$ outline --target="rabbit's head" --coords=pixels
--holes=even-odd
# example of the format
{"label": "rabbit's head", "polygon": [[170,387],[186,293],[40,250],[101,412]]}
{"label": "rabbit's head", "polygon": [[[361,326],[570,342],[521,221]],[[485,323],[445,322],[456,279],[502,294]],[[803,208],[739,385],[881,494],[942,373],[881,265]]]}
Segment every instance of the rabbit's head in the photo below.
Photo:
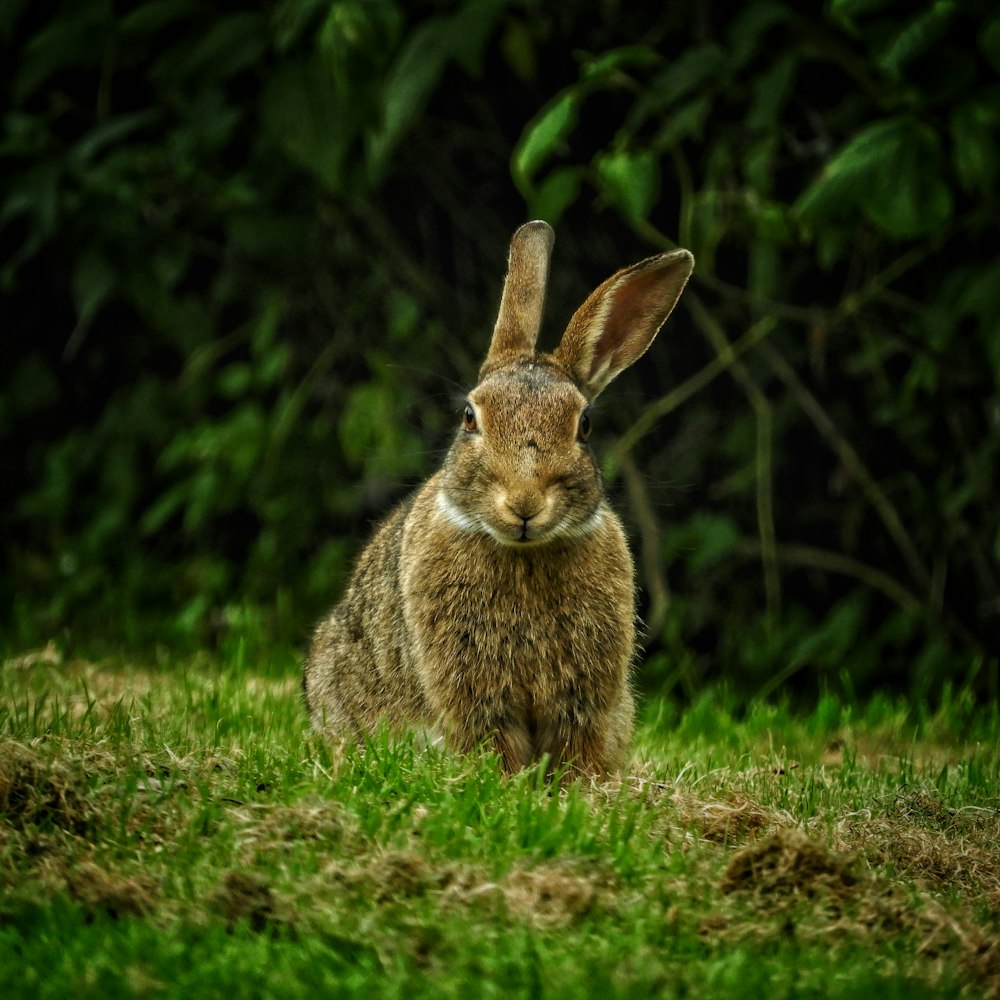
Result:
{"label": "rabbit's head", "polygon": [[508,271],[492,341],[476,387],[468,394],[460,428],[443,467],[443,485],[437,496],[438,508],[450,523],[467,533],[486,534],[503,545],[524,546],[586,536],[601,524],[603,489],[597,464],[587,442],[591,428],[590,404],[612,379],[646,352],[680,295],[695,264],[689,251],[679,250],[651,257],[619,272],[600,285],[575,312],[555,352],[536,354],[535,344],[541,324],[553,234],[546,222],[531,222],[521,227],[512,238]]}

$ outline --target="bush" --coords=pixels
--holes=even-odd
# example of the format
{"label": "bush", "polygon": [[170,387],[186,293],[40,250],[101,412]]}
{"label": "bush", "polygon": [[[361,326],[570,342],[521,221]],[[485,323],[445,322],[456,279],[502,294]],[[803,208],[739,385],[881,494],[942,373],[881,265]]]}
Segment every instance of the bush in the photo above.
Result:
{"label": "bush", "polygon": [[770,0],[751,0],[734,19],[710,8],[648,11],[608,2],[311,0],[202,9],[184,0],[150,0],[119,13],[100,0],[76,0],[46,17],[19,1],[0,12],[4,112],[0,153],[0,282],[6,331],[0,410],[4,587],[12,643],[61,630],[128,643],[221,641],[256,621],[265,634],[296,640],[333,599],[373,519],[431,468],[453,422],[452,388],[472,378],[493,319],[509,232],[529,214],[558,224],[550,315],[553,331],[588,290],[618,266],[679,242],[697,255],[696,278],[656,350],[602,402],[600,451],[619,506],[628,510],[645,583],[650,686],[694,692],[710,679],[762,693],[784,684],[933,693],[943,681],[995,689],[1000,631],[1000,515],[994,497],[1000,415],[1000,275],[994,250],[1000,149],[1000,17],[972,3],[833,0],[820,14]]}

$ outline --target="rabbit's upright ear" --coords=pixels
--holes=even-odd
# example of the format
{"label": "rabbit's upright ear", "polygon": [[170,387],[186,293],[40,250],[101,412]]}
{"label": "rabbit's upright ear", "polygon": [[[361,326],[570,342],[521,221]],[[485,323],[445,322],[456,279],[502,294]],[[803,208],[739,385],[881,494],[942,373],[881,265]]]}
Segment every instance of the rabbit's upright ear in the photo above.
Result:
{"label": "rabbit's upright ear", "polygon": [[680,249],[646,259],[618,272],[592,292],[572,317],[559,346],[553,354],[553,360],[571,372],[584,394],[592,400],[622,371],[644,354],[676,304],[694,267],[694,257],[688,250]]}
{"label": "rabbit's upright ear", "polygon": [[506,362],[532,357],[541,325],[550,260],[554,239],[553,229],[544,221],[533,221],[522,225],[514,234],[511,241],[508,269],[495,328],[483,370]]}

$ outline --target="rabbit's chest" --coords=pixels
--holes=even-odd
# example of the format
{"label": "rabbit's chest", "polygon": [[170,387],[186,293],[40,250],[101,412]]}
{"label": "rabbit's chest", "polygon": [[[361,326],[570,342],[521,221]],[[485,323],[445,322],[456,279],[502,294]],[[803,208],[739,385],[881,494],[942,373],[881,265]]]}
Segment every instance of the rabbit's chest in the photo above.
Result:
{"label": "rabbit's chest", "polygon": [[486,541],[473,548],[466,537],[460,551],[414,558],[403,575],[404,618],[412,637],[417,669],[430,683],[462,685],[471,697],[505,698],[529,711],[533,705],[574,698],[578,689],[618,684],[632,657],[635,637],[631,562],[624,544],[603,553],[600,567],[591,566],[592,549],[585,546],[545,547],[524,551],[503,549]]}

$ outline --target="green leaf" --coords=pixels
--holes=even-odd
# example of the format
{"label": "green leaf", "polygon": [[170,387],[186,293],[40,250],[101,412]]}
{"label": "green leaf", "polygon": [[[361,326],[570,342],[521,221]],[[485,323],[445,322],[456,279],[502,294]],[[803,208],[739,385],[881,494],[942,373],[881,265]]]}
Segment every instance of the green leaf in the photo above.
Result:
{"label": "green leaf", "polygon": [[975,351],[969,337],[969,319],[975,320],[975,330],[980,347],[977,356],[988,360],[996,382],[1000,385],[1000,261],[994,260],[987,263],[978,262],[960,269],[956,267],[951,270],[949,278],[937,300],[940,305],[940,317],[937,310],[929,310],[923,324],[928,328],[928,338],[938,350],[953,353],[964,346],[966,352]]}
{"label": "green leaf", "polygon": [[1000,73],[1000,13],[994,13],[984,26],[979,36],[979,47],[991,67],[995,72]]}
{"label": "green leaf", "polygon": [[318,49],[342,96],[349,94],[363,98],[379,89],[385,72],[398,48],[403,22],[403,14],[391,0],[353,0],[353,2],[338,2],[331,5],[318,36]]}
{"label": "green leaf", "polygon": [[995,192],[1000,173],[1000,94],[1000,88],[995,87],[957,106],[952,113],[950,121],[953,159],[960,184],[968,194],[990,196]]}
{"label": "green leaf", "polygon": [[393,63],[385,80],[382,93],[382,116],[380,124],[370,133],[367,150],[369,167],[376,178],[385,171],[398,144],[416,122],[438,84],[447,64],[454,59],[469,75],[475,75],[481,67],[483,49],[493,32],[498,18],[508,0],[472,0],[451,17],[430,19],[414,31]]}
{"label": "green leaf", "polygon": [[143,111],[116,117],[87,131],[73,148],[70,155],[74,165],[79,169],[84,168],[105,149],[115,145],[159,118],[161,114],[153,108]]}
{"label": "green leaf", "polygon": [[217,379],[217,387],[221,397],[228,400],[237,400],[247,395],[253,382],[253,370],[247,362],[235,362],[224,367],[219,373]]}
{"label": "green leaf", "polygon": [[787,103],[793,94],[801,58],[800,52],[792,51],[777,58],[771,67],[753,79],[753,99],[746,121],[747,128],[762,129],[776,126],[781,122]]}
{"label": "green leaf", "polygon": [[204,10],[196,0],[152,0],[130,11],[120,13],[116,25],[117,32],[131,44],[148,39],[167,28],[177,23],[199,15]]}
{"label": "green leaf", "polygon": [[775,25],[789,19],[792,11],[784,4],[768,0],[756,0],[752,3],[741,5],[742,9],[732,22],[729,32],[729,46],[725,65],[729,71],[742,67],[747,61],[765,45],[767,33]]}
{"label": "green leaf", "polygon": [[330,74],[321,60],[314,55],[312,59],[287,65],[276,72],[263,94],[262,113],[265,129],[292,160],[318,177],[329,190],[335,193],[345,193],[351,186],[352,173],[350,156],[359,132],[360,123],[353,115],[353,108],[339,101]]}
{"label": "green leaf", "polygon": [[150,72],[151,78],[170,86],[193,81],[221,81],[229,79],[259,63],[268,44],[266,22],[261,14],[248,11],[226,15],[213,21],[202,37],[196,37],[194,43],[170,48],[156,63]]}
{"label": "green leaf", "polygon": [[420,463],[421,449],[400,412],[400,397],[398,387],[386,382],[374,382],[355,386],[347,397],[339,426],[340,440],[345,456],[352,465],[365,468],[367,474],[396,475],[413,472]]}
{"label": "green leaf", "polygon": [[43,29],[24,45],[13,86],[13,104],[17,106],[29,98],[50,78],[68,69],[88,68],[98,66],[112,30],[111,4],[103,0],[91,0],[72,13],[52,18]]}
{"label": "green leaf", "polygon": [[371,132],[368,142],[367,157],[370,168],[377,175],[383,172],[394,149],[405,133],[414,123],[439,81],[449,56],[449,50],[445,19],[435,19],[426,23],[413,33],[392,66],[384,83],[381,101],[381,123]]}
{"label": "green leaf", "polygon": [[534,176],[546,161],[561,148],[566,139],[577,125],[581,92],[574,88],[568,88],[557,95],[525,128],[513,153],[512,170],[514,180],[522,194],[527,195],[531,192]]}
{"label": "green leaf", "polygon": [[74,268],[72,283],[73,295],[77,316],[77,322],[66,349],[68,355],[74,355],[96,316],[117,286],[116,273],[104,253],[92,248],[84,252]]}
{"label": "green leaf", "polygon": [[947,222],[952,213],[952,195],[942,176],[942,157],[937,135],[926,125],[909,117],[898,117],[877,122],[866,128],[830,159],[820,176],[798,199],[792,211],[806,225],[815,228],[834,222],[849,222],[861,212],[886,234],[897,239],[908,239],[934,232]]}
{"label": "green leaf", "polygon": [[793,648],[792,657],[795,661],[823,666],[835,666],[849,656],[852,649],[857,646],[861,631],[868,625],[867,606],[868,602],[864,593],[856,593],[834,604],[832,610],[816,627],[814,631],[800,639]]}
{"label": "green leaf", "polygon": [[21,264],[32,258],[44,243],[56,235],[60,214],[60,191],[61,171],[56,163],[43,162],[12,180],[5,199],[0,206],[0,231],[12,220],[22,216],[27,217],[27,234],[16,251],[5,260],[0,268],[0,287],[10,286]]}
{"label": "green leaf", "polygon": [[657,201],[660,187],[660,170],[658,158],[649,150],[634,154],[624,150],[599,156],[594,163],[602,191],[628,219],[645,219]]}
{"label": "green leaf", "polygon": [[553,170],[538,187],[530,198],[530,217],[544,220],[555,225],[569,206],[577,199],[584,176],[584,169],[579,167],[561,167]]}
{"label": "green leaf", "polygon": [[878,60],[880,65],[892,76],[899,77],[906,65],[937,46],[948,33],[952,19],[958,7],[952,0],[939,0],[928,9],[921,12],[909,20],[890,42]]}
{"label": "green leaf", "polygon": [[728,559],[739,541],[740,533],[736,523],[732,517],[725,515],[695,514],[685,523],[669,528],[664,535],[664,556],[669,561],[683,555],[693,573],[700,574],[717,567]]}
{"label": "green leaf", "polygon": [[183,508],[186,502],[187,491],[185,486],[175,486],[164,491],[146,510],[139,519],[139,530],[144,535],[150,535],[159,532],[175,514]]}
{"label": "green leaf", "polygon": [[31,4],[32,0],[4,0],[4,3],[0,4],[0,37],[8,40],[12,38],[16,29],[18,21],[22,16],[24,12]]}
{"label": "green leaf", "polygon": [[533,32],[522,18],[507,17],[499,42],[499,49],[507,66],[521,83],[530,86],[538,79],[538,44]]}
{"label": "green leaf", "polygon": [[581,80],[592,80],[602,78],[624,69],[634,67],[642,69],[658,63],[663,59],[653,48],[647,45],[630,45],[613,49],[590,60],[583,66],[580,76]]}
{"label": "green leaf", "polygon": [[324,16],[330,17],[340,7],[347,6],[343,4],[331,5],[330,0],[283,0],[274,6],[270,25],[273,44],[279,53],[284,53],[300,42],[303,36],[307,35]]}
{"label": "green leaf", "polygon": [[688,138],[700,139],[713,107],[712,97],[708,94],[702,94],[670,110],[669,114],[665,115],[663,123],[656,136],[656,145],[661,148],[669,148]]}
{"label": "green leaf", "polygon": [[447,33],[449,53],[470,76],[477,76],[481,73],[486,49],[494,34],[500,17],[511,4],[511,0],[467,0],[450,19]]}
{"label": "green leaf", "polygon": [[726,57],[720,46],[713,42],[706,42],[687,50],[650,82],[650,102],[652,106],[661,109],[676,102],[684,96],[710,88],[724,70]]}
{"label": "green leaf", "polygon": [[831,0],[829,9],[832,19],[848,27],[853,27],[852,22],[857,18],[879,12],[891,4],[892,0]]}
{"label": "green leaf", "polygon": [[59,383],[48,361],[38,352],[33,352],[17,362],[5,385],[0,404],[9,418],[22,418],[40,413],[57,403],[60,393]]}
{"label": "green leaf", "polygon": [[894,141],[888,142],[883,163],[875,175],[876,185],[863,193],[862,204],[869,217],[888,235],[900,239],[913,238],[935,232],[951,218],[953,207],[951,192],[943,178],[941,150],[937,135],[927,126],[911,121],[894,134]]}

